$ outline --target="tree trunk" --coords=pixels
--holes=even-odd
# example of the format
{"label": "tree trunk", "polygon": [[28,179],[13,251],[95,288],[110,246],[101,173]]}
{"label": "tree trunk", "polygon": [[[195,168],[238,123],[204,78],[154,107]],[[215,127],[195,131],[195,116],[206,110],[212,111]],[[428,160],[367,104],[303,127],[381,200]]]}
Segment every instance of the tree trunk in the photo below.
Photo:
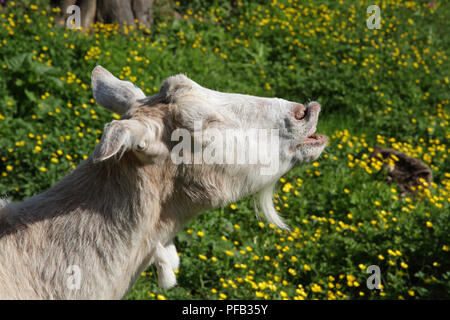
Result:
{"label": "tree trunk", "polygon": [[97,0],[93,0],[89,1],[84,1],[80,4],[81,16],[81,26],[84,29],[88,28],[90,25],[94,23],[95,16],[97,7]]}
{"label": "tree trunk", "polygon": [[153,7],[154,1],[152,0],[134,0],[133,3],[133,11],[135,14],[135,18],[141,22],[143,24],[149,29],[150,29],[150,27],[153,23]]}
{"label": "tree trunk", "polygon": [[116,23],[121,24],[125,23],[130,26],[135,26],[133,8],[132,0],[98,0],[98,7],[96,15],[97,21],[105,23]]}
{"label": "tree trunk", "polygon": [[172,11],[172,16],[177,18],[181,15],[174,11],[172,1],[136,0],[52,0],[53,6],[60,7],[62,16],[58,21],[60,25],[65,26],[67,19],[73,12],[67,12],[68,7],[72,5],[77,5],[80,9],[80,26],[85,29],[95,22],[126,24],[129,26],[136,26],[136,21],[138,21],[148,29],[153,25],[154,4],[160,7],[161,11]]}

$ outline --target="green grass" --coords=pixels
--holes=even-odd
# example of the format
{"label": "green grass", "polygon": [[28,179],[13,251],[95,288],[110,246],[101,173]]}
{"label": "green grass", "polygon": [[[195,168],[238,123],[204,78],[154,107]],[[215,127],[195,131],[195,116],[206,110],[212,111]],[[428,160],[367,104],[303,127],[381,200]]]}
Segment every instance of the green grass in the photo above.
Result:
{"label": "green grass", "polygon": [[[271,97],[275,96],[298,102],[319,101],[323,106],[318,130],[330,135],[330,144],[318,162],[294,169],[284,177],[276,191],[275,204],[294,231],[287,233],[257,222],[250,198],[217,210],[204,212],[177,236],[176,244],[181,256],[177,287],[170,290],[157,289],[156,270],[152,266],[143,274],[127,297],[131,299],[302,299],[410,299],[449,298],[449,211],[450,168],[448,159],[449,83],[448,42],[450,5],[443,0],[431,7],[428,1],[378,1],[382,17],[381,30],[368,30],[366,24],[368,2],[310,1],[281,1],[264,4],[237,1],[205,7],[201,1],[182,2],[177,5],[184,18],[179,20],[157,17],[151,32],[143,29],[121,31],[118,26],[98,25],[87,33],[55,28],[53,19],[57,14],[40,1],[36,4],[8,1],[0,9],[0,192],[17,201],[45,190],[91,153],[102,132],[103,126],[115,117],[95,103],[91,95],[90,72],[99,63],[122,78],[133,81],[149,95],[154,94],[165,77],[182,72],[201,84],[212,89]],[[397,185],[388,185],[380,163],[370,159],[371,148],[377,144],[400,150],[420,159],[433,169],[434,183],[428,188],[422,187],[416,195],[400,196]],[[366,267],[380,265],[383,290],[368,290]]]}

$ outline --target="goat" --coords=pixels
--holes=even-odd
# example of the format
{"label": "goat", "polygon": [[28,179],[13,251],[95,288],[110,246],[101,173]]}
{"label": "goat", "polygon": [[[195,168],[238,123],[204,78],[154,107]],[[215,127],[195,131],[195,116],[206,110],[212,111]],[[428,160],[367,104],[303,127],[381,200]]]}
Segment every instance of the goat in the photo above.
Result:
{"label": "goat", "polygon": [[[18,203],[0,201],[0,299],[114,299],[123,298],[139,276],[151,263],[155,263],[158,271],[158,284],[165,289],[176,285],[175,271],[179,265],[179,257],[172,241],[179,230],[201,211],[227,205],[249,195],[259,193],[256,204],[270,222],[283,229],[289,229],[272,205],[273,188],[280,177],[296,165],[317,159],[326,146],[327,137],[315,133],[320,107],[318,102],[310,102],[307,106],[277,98],[264,98],[247,95],[217,92],[203,87],[182,74],[167,78],[156,95],[148,97],[130,82],[120,80],[98,65],[92,73],[93,96],[100,105],[121,115],[121,119],[107,124],[102,135],[91,156],[47,191]],[[262,163],[208,163],[190,149],[179,150],[175,133],[181,130],[190,135],[186,141],[206,148],[214,147],[216,151],[238,155],[257,142],[263,151],[269,152],[278,161],[275,170],[261,175]],[[228,151],[216,136],[231,128],[245,132],[253,128],[277,131],[277,144],[271,144],[268,139],[250,140]],[[200,159],[200,162],[176,161],[173,152],[176,148],[184,160]]]}

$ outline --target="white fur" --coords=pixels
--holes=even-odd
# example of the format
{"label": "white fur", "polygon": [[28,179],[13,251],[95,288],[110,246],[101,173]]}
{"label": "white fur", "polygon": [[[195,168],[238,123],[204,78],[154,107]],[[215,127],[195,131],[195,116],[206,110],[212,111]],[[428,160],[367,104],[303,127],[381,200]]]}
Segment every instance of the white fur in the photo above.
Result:
{"label": "white fur", "polygon": [[158,272],[158,284],[160,287],[165,289],[170,288],[176,285],[176,277],[173,268],[176,262],[172,258],[172,252],[171,252],[173,245],[168,247],[163,247],[161,243],[157,243],[154,254],[154,261],[156,265]]}

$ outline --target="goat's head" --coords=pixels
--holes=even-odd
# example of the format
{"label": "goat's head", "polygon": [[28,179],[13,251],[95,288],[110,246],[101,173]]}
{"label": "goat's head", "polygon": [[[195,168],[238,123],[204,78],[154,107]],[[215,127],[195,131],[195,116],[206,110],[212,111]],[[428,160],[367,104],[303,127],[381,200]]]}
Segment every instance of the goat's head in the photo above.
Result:
{"label": "goat's head", "polygon": [[315,133],[320,107],[318,102],[310,102],[307,106],[277,98],[264,98],[247,95],[217,92],[203,87],[183,75],[171,76],[164,81],[158,94],[148,97],[138,88],[130,82],[119,80],[99,65],[92,72],[92,84],[94,97],[99,104],[122,115],[122,119],[107,124],[101,140],[92,156],[94,162],[105,161],[110,158],[117,159],[125,152],[134,152],[143,164],[151,165],[170,162],[177,167],[173,177],[196,203],[197,207],[210,208],[232,202],[247,195],[259,193],[258,205],[268,220],[281,228],[288,229],[273,207],[272,200],[273,187],[279,178],[296,165],[317,159],[326,146],[327,137]]}

